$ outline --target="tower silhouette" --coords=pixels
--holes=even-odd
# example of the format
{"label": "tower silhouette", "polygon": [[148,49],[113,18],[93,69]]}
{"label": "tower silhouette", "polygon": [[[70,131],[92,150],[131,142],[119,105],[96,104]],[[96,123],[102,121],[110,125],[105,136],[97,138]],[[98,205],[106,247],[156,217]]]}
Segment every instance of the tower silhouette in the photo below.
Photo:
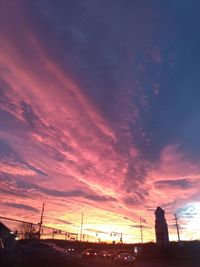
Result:
{"label": "tower silhouette", "polygon": [[165,217],[165,212],[161,207],[157,207],[156,211],[155,212],[155,225],[156,243],[159,245],[167,245],[169,242],[168,228]]}

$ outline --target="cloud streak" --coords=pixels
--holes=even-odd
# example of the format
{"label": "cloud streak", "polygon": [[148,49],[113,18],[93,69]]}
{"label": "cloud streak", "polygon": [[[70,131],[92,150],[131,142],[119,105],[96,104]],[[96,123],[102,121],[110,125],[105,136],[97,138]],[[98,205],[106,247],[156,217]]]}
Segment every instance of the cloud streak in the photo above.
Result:
{"label": "cloud streak", "polygon": [[8,207],[11,207],[16,209],[20,209],[33,212],[38,213],[39,211],[39,210],[30,206],[25,204],[13,203],[4,203],[2,204]]}

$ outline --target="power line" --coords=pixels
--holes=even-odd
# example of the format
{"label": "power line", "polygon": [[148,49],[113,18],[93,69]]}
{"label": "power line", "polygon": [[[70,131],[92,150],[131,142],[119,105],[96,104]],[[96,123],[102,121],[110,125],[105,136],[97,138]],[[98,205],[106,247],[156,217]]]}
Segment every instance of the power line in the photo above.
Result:
{"label": "power line", "polygon": [[[37,224],[32,222],[16,219],[10,218],[2,216],[0,216],[0,219],[6,220],[14,222],[24,223],[34,226],[32,225],[37,226],[39,225]],[[68,235],[73,235],[77,236],[78,235],[77,233],[67,232],[63,230],[48,226],[42,225],[41,230],[41,232],[43,228],[46,229],[54,230],[58,232],[66,233]]]}
{"label": "power line", "polygon": [[[0,216],[0,219],[8,220],[11,221],[23,223],[32,224],[32,223],[27,221],[16,219],[14,219],[6,217]],[[36,225],[38,224],[33,224]]]}

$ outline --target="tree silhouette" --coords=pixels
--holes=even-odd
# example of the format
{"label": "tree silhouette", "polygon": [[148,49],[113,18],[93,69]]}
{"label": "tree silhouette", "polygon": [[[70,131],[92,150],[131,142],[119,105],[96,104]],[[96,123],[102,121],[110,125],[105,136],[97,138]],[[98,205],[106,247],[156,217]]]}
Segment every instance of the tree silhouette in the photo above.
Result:
{"label": "tree silhouette", "polygon": [[25,239],[23,240],[32,239],[37,239],[38,237],[38,233],[37,229],[33,224],[24,222],[20,224],[19,223],[18,230],[17,228],[16,233],[20,240],[21,239]]}

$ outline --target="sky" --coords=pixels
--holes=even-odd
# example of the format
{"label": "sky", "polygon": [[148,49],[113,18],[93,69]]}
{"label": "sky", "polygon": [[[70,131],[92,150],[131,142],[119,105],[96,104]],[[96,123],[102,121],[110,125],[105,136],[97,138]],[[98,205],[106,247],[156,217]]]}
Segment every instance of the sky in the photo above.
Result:
{"label": "sky", "polygon": [[79,233],[82,212],[84,213],[83,232],[95,241],[96,235],[103,240],[111,240],[111,231],[122,233],[124,242],[140,242],[139,222],[142,217],[144,242],[155,240],[154,227],[155,219],[154,212],[157,206],[164,208],[169,230],[170,240],[177,240],[174,217],[175,212],[179,221],[181,238],[185,240],[199,239],[200,201],[200,75],[200,57],[199,2],[180,0],[133,0],[77,0],[69,1],[37,0],[33,1],[17,0],[0,0],[0,208],[0,216],[30,221],[35,223],[39,221],[42,203],[45,202],[44,225]]}

